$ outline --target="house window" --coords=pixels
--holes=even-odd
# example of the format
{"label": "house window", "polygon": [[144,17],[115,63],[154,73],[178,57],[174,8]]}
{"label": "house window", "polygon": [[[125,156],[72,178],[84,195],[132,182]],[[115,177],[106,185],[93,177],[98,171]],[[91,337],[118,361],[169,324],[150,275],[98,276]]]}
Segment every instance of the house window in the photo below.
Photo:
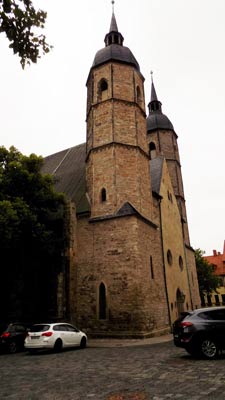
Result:
{"label": "house window", "polygon": [[216,305],[220,305],[219,298],[219,296],[217,295],[215,295],[215,303]]}
{"label": "house window", "polygon": [[201,306],[204,307],[206,306],[205,300],[204,296],[201,296]]}
{"label": "house window", "polygon": [[150,269],[151,279],[154,279],[154,272],[153,267],[152,256],[150,256]]}
{"label": "house window", "polygon": [[207,300],[208,306],[212,306],[212,304],[211,295],[207,295]]}
{"label": "house window", "polygon": [[106,194],[106,189],[104,188],[102,188],[101,193],[101,202],[105,202],[107,197]]}
{"label": "house window", "polygon": [[225,305],[225,294],[220,295],[222,296],[222,304]]}
{"label": "house window", "polygon": [[107,80],[103,78],[104,79],[101,79],[98,85],[98,101],[102,101],[107,99],[108,91],[108,84]]}
{"label": "house window", "polygon": [[101,283],[99,287],[99,319],[106,319],[106,289],[104,283]]}

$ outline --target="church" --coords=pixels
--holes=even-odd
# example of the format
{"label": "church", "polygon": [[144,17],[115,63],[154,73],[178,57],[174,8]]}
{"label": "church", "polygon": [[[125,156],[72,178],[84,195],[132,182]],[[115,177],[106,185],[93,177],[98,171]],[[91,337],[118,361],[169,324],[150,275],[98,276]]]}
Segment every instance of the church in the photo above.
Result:
{"label": "church", "polygon": [[81,144],[49,156],[44,159],[43,172],[53,175],[56,179],[55,187],[57,191],[65,193],[68,203],[68,216],[69,244],[65,254],[65,266],[58,278],[58,317],[65,317],[91,335],[119,337],[148,337],[163,334],[170,331],[171,325],[180,312],[200,307],[200,300],[194,253],[190,243],[177,135],[171,122],[162,111],[162,104],[158,99],[153,80],[147,116],[144,95],[144,79],[137,60],[129,48],[123,46],[124,39],[117,26],[115,15],[113,10],[109,32],[104,38],[105,46],[97,52],[87,78],[86,143]]}

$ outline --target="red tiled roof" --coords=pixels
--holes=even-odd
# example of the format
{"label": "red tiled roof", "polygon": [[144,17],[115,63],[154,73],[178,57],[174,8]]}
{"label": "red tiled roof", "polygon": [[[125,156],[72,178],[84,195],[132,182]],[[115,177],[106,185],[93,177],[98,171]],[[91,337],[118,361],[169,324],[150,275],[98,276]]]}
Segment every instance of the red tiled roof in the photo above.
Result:
{"label": "red tiled roof", "polygon": [[213,255],[208,256],[204,256],[204,260],[205,258],[209,263],[214,265],[215,267],[215,274],[218,275],[225,275],[225,240],[224,242],[223,253],[218,252],[215,250],[213,250]]}

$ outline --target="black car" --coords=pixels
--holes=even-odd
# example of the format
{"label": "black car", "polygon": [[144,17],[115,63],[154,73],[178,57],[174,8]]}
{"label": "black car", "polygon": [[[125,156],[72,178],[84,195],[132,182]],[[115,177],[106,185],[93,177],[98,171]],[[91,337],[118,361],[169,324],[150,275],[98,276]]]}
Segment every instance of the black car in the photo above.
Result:
{"label": "black car", "polygon": [[15,353],[16,352],[24,349],[24,341],[28,331],[28,326],[24,324],[20,323],[12,323],[8,324],[3,322],[0,322],[0,350],[2,351],[6,351],[11,353]]}
{"label": "black car", "polygon": [[178,347],[183,347],[190,355],[201,355],[209,359],[215,358],[219,352],[225,349],[225,307],[212,307],[210,308],[203,308],[188,312],[182,313],[180,317],[173,323],[173,330],[174,344]]}

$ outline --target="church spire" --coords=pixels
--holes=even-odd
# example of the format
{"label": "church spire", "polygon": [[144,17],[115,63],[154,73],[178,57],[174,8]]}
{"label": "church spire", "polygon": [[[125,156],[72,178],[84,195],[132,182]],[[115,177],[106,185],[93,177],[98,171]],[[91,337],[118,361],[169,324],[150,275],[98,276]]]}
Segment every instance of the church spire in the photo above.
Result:
{"label": "church spire", "polygon": [[152,80],[151,89],[151,99],[149,105],[148,103],[149,113],[155,111],[162,112],[162,108],[161,107],[162,105],[160,101],[158,100],[154,84],[153,79],[153,71],[151,71],[151,82]]}
{"label": "church spire", "polygon": [[105,43],[106,47],[110,45],[114,44],[118,45],[123,46],[123,41],[124,39],[122,35],[118,30],[118,28],[114,11],[114,5],[115,1],[113,0],[112,1],[112,14],[109,32],[105,37]]}
{"label": "church spire", "polygon": [[116,20],[114,12],[114,5],[115,1],[113,0],[112,1],[112,16],[111,21],[110,28],[109,32],[118,32],[118,29]]}

